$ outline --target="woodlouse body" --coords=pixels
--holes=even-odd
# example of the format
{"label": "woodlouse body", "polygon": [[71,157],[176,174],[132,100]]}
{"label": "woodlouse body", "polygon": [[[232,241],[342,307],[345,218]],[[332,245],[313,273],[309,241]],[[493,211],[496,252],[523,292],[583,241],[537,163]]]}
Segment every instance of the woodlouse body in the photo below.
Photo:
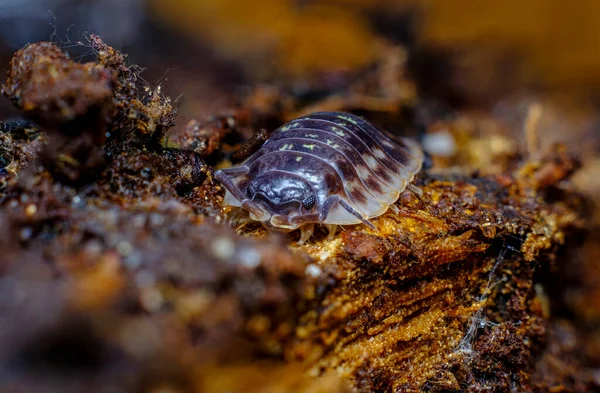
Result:
{"label": "woodlouse body", "polygon": [[317,112],[291,121],[277,129],[261,148],[238,166],[216,171],[215,176],[226,188],[225,204],[244,208],[248,210],[252,219],[269,223],[276,227],[292,229],[308,224],[346,225],[364,223],[373,227],[368,220],[384,213],[397,199],[421,168],[423,161],[423,152],[417,142],[404,138],[391,138],[360,117],[351,114],[338,112]]}

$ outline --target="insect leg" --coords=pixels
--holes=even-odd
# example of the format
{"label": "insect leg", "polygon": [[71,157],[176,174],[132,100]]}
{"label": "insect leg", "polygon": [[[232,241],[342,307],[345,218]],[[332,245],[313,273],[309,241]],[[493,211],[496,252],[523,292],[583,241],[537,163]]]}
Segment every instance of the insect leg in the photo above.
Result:
{"label": "insect leg", "polygon": [[423,195],[423,191],[419,188],[416,186],[412,184],[408,184],[406,188],[418,197],[420,197]]}
{"label": "insect leg", "polygon": [[325,224],[326,229],[327,227],[328,233],[327,240],[331,241],[332,240],[334,239],[337,229],[338,225],[332,224]]}
{"label": "insect leg", "polygon": [[366,219],[358,212],[351,206],[346,202],[344,200],[340,199],[339,201],[340,205],[350,213],[359,219],[366,225],[372,229],[376,229],[374,225],[368,220]]}
{"label": "insect leg", "polygon": [[303,245],[306,241],[310,239],[314,232],[314,224],[307,224],[301,227],[301,236],[298,242],[299,245]]}
{"label": "insect leg", "polygon": [[[323,204],[319,212],[297,216],[287,219],[290,224],[300,225],[304,224],[301,228],[301,237],[298,244],[304,244],[312,235],[314,231],[314,222],[318,222],[322,223],[327,217],[332,207],[340,201],[340,197],[336,195],[328,198]],[[330,241],[335,233],[336,224],[329,227],[330,233],[328,238]]]}
{"label": "insect leg", "polygon": [[397,215],[400,214],[400,209],[395,204],[391,204],[389,207],[389,208],[393,213]]}
{"label": "insect leg", "polygon": [[[264,221],[268,219],[268,215],[264,209],[246,197],[244,194],[225,172],[225,170],[217,170],[214,175],[217,180],[237,199],[241,202],[241,207],[247,210],[254,215],[253,219],[260,221]],[[238,172],[237,171],[230,170],[229,173]],[[245,170],[247,173],[247,168],[239,168]]]}

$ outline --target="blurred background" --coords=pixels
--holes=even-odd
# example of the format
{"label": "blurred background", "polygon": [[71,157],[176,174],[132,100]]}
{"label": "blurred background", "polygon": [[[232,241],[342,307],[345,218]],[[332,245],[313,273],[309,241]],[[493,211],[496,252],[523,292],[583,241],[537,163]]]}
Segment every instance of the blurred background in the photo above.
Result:
{"label": "blurred background", "polygon": [[[600,103],[600,34],[596,26],[600,16],[600,3],[590,0],[579,0],[576,5],[554,0],[427,1],[411,0],[256,0],[251,2],[226,0],[0,0],[0,74],[4,75],[12,54],[29,42],[51,40],[66,48],[73,57],[82,61],[94,60],[85,42],[86,33],[98,33],[106,43],[129,55],[129,61],[145,68],[142,76],[151,84],[160,84],[167,95],[180,98],[179,127],[190,117],[204,117],[222,112],[263,83],[282,87],[297,94],[309,96],[316,89],[331,91],[346,85],[379,56],[386,45],[398,45],[406,49],[408,77],[414,81],[420,97],[453,109],[492,111],[496,117],[504,117],[512,128],[522,123],[531,101],[543,101],[547,110],[540,123],[543,144],[560,140],[593,156],[600,149],[599,126],[596,110]],[[0,117],[18,115],[6,99],[0,98]]]}
{"label": "blurred background", "polygon": [[[225,0],[0,0],[0,72],[4,73],[12,53],[30,41],[49,40],[60,43],[75,57],[87,54],[85,46],[77,46],[86,33],[97,33],[110,45],[129,55],[130,61],[147,68],[143,76],[150,82],[161,82],[170,95],[184,95],[183,114],[200,115],[213,112],[215,108],[226,104],[237,89],[263,82],[283,81],[300,90],[311,80],[332,85],[343,83],[344,76],[371,63],[384,43],[398,43],[409,49],[410,69],[422,94],[428,94],[454,106],[490,106],[509,96],[542,93],[563,105],[570,105],[571,115],[578,115],[597,105],[600,85],[600,34],[596,26],[600,15],[600,4],[591,0],[580,0],[577,5],[553,0],[429,1],[407,0],[257,0],[250,2]],[[10,109],[3,100],[1,108],[4,113]]]}
{"label": "blurred background", "polygon": [[[479,169],[493,161],[494,155],[511,157],[525,145],[524,128],[532,106],[544,109],[535,121],[542,149],[559,140],[584,163],[572,180],[578,191],[586,195],[593,204],[599,202],[600,188],[600,33],[600,2],[589,0],[570,2],[551,0],[252,0],[0,0],[0,79],[3,83],[13,53],[32,41],[54,41],[75,59],[88,62],[94,59],[85,34],[94,33],[129,57],[128,62],[145,68],[141,76],[152,85],[160,85],[164,93],[179,100],[178,128],[184,126],[190,117],[204,118],[226,112],[252,95],[252,104],[278,105],[282,97],[303,97],[309,102],[337,91],[346,91],[387,54],[392,63],[391,81],[381,79],[377,85],[383,90],[399,85],[399,103],[409,102],[415,112],[426,110],[426,132],[450,129],[457,145],[467,132],[477,144],[472,149]],[[564,295],[571,316],[591,331],[589,356],[596,367],[600,362],[600,285],[600,268],[599,209],[590,212],[590,236],[584,247],[568,260],[567,274],[571,287]],[[6,98],[0,97],[0,120],[20,114]],[[401,111],[393,104],[388,112]]]}

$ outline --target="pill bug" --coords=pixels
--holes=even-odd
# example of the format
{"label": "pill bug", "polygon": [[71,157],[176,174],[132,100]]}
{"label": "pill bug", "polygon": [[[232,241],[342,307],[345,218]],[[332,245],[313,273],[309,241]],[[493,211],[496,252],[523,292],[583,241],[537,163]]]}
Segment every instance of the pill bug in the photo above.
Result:
{"label": "pill bug", "polygon": [[240,207],[248,211],[251,219],[267,223],[277,228],[290,229],[302,228],[301,242],[306,241],[312,234],[314,224],[337,225],[350,225],[363,223],[374,229],[369,219],[381,215],[394,203],[420,170],[423,163],[423,153],[419,145],[411,139],[389,136],[358,116],[341,112],[317,112],[293,120],[277,129],[267,141],[253,154],[237,166],[216,171],[214,176],[226,189],[224,204]]}

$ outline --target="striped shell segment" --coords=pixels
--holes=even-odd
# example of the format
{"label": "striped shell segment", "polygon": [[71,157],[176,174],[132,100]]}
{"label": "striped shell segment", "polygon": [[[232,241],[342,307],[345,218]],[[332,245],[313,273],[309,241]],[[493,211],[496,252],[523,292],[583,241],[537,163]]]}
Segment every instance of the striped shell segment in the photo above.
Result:
{"label": "striped shell segment", "polygon": [[217,171],[214,176],[227,188],[225,203],[247,209],[254,220],[269,221],[275,227],[293,228],[312,223],[342,225],[363,223],[371,225],[368,219],[381,215],[395,202],[421,168],[424,156],[419,145],[410,139],[390,136],[378,130],[366,120],[352,114],[337,112],[318,112],[293,120],[277,129],[259,150],[238,166]]}

